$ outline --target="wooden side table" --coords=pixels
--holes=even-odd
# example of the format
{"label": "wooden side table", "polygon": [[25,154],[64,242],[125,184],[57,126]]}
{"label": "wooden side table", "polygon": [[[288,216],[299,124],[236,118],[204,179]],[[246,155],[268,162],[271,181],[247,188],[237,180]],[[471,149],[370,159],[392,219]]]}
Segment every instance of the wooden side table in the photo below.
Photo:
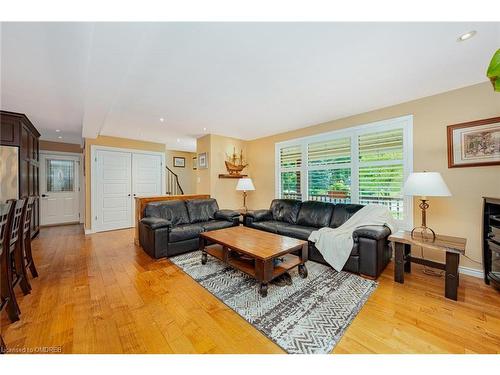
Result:
{"label": "wooden side table", "polygon": [[[404,272],[411,273],[411,262],[446,271],[445,272],[445,297],[457,301],[457,291],[459,284],[459,275],[458,270],[460,255],[465,255],[466,239],[462,238],[440,235],[436,235],[436,240],[419,238],[412,238],[410,232],[406,231],[401,231],[391,235],[387,238],[392,242],[395,256],[395,262],[394,281],[400,283],[404,283]],[[411,256],[411,246],[420,246],[424,248],[445,252],[446,256],[445,264]]]}

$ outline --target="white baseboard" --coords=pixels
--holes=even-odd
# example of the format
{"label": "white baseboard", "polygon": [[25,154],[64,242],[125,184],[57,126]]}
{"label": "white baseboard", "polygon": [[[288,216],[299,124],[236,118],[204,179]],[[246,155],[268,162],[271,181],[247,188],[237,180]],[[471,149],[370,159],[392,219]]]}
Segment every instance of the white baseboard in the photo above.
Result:
{"label": "white baseboard", "polygon": [[85,236],[86,235],[87,235],[95,233],[96,232],[92,229],[84,229]]}
{"label": "white baseboard", "polygon": [[459,273],[466,275],[475,277],[479,278],[483,278],[484,276],[483,271],[481,270],[476,269],[467,267],[459,266]]}

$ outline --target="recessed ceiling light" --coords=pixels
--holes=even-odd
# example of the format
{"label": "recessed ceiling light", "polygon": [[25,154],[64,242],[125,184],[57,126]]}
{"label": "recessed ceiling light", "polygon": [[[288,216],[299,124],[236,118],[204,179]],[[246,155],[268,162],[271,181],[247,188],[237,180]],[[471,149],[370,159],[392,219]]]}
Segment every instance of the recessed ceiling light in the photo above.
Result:
{"label": "recessed ceiling light", "polygon": [[61,139],[62,139],[62,136],[59,136],[56,138]]}
{"label": "recessed ceiling light", "polygon": [[161,121],[159,122],[164,122],[164,118],[163,117],[159,119]]}
{"label": "recessed ceiling light", "polygon": [[56,129],[56,132],[60,132],[60,129]]}
{"label": "recessed ceiling light", "polygon": [[461,35],[461,36],[456,40],[460,42],[465,41],[473,37],[477,32],[478,31],[473,30],[471,31],[470,31]]}
{"label": "recessed ceiling light", "polygon": [[178,144],[180,141],[180,139],[178,137],[176,141],[177,141]]}
{"label": "recessed ceiling light", "polygon": [[206,126],[205,128],[204,126],[203,131],[205,131],[206,133],[207,129]]}

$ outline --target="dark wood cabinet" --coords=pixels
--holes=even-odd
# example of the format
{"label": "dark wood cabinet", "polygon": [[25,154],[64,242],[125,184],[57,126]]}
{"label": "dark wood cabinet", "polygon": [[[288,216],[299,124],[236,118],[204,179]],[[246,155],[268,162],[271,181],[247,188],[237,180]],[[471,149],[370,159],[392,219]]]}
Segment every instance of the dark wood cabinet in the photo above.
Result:
{"label": "dark wood cabinet", "polygon": [[19,178],[19,197],[33,195],[37,196],[33,209],[33,216],[31,221],[32,231],[32,237],[36,236],[39,232],[39,209],[40,205],[39,194],[39,140],[40,134],[25,114],[4,111],[0,111],[0,145],[18,147]]}

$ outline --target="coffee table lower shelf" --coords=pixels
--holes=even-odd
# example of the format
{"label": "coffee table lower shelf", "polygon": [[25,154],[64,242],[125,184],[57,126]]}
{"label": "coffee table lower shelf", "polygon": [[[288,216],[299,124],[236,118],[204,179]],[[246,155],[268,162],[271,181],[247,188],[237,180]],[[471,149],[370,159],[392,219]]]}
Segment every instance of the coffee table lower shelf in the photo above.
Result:
{"label": "coffee table lower shelf", "polygon": [[219,245],[211,245],[205,247],[202,251],[202,264],[206,263],[208,254],[241,271],[261,282],[259,291],[262,297],[267,296],[267,283],[294,268],[298,266],[299,274],[302,278],[307,278],[307,269],[302,258],[292,254],[287,254],[277,257],[281,261],[275,266],[272,259],[265,261],[247,257],[236,252],[225,246]]}

